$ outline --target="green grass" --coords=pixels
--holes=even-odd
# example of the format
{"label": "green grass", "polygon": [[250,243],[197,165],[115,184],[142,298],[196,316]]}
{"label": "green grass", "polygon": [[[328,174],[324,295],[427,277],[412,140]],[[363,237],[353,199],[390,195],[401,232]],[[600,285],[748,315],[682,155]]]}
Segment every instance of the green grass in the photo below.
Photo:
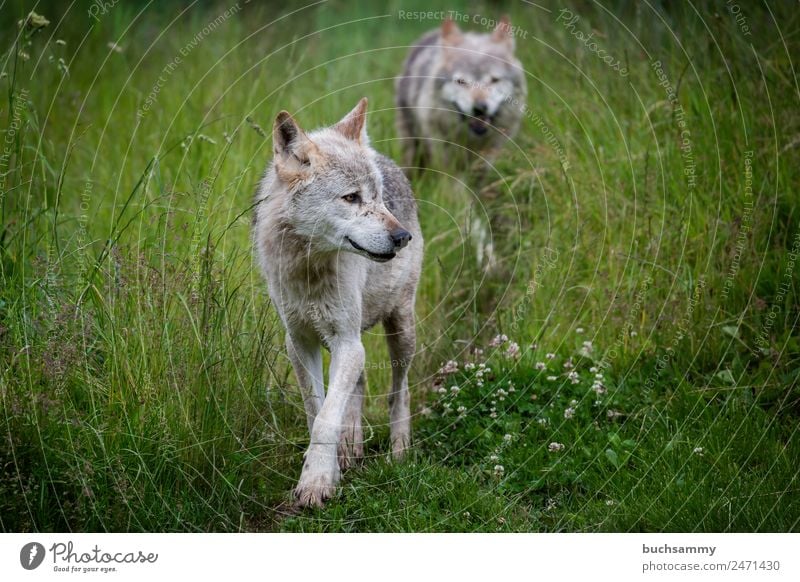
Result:
{"label": "green grass", "polygon": [[[562,6],[455,2],[442,9],[494,17],[506,11],[526,35],[517,39],[517,53],[528,73],[528,115],[518,136],[488,173],[429,171],[414,180],[427,247],[417,306],[419,349],[412,371],[415,448],[405,464],[388,463],[385,403],[390,369],[379,329],[364,336],[368,355],[367,460],[345,475],[338,497],[323,510],[295,513],[287,504],[308,439],[302,408],[282,344],[282,333],[251,255],[249,233],[252,192],[270,156],[272,118],[287,108],[307,127],[331,124],[365,95],[370,99],[369,131],[374,147],[400,160],[394,128],[393,81],[410,44],[436,22],[398,19],[398,10],[432,9],[430,3],[403,0],[386,5],[335,0],[304,8],[241,2],[234,15],[208,26],[234,4],[141,6],[120,2],[92,19],[88,4],[43,3],[34,8],[51,22],[38,30],[16,26],[34,4],[18,2],[0,8],[0,130],[0,398],[0,530],[19,531],[796,531],[800,528],[800,410],[797,260],[800,121],[796,72],[798,15],[783,3],[743,7],[752,35],[744,35],[727,8],[565,3],[580,19],[573,25],[626,65],[629,75],[617,74],[557,19]],[[487,273],[476,258],[474,220],[491,227],[498,264]],[[518,358],[489,343],[500,333],[521,346]],[[682,108],[670,103],[652,62],[658,61]],[[454,375],[436,372],[450,359],[460,364]],[[690,150],[682,149],[681,119],[689,132]],[[686,177],[687,150],[695,170],[694,183]],[[490,366],[482,379],[466,362]]]}

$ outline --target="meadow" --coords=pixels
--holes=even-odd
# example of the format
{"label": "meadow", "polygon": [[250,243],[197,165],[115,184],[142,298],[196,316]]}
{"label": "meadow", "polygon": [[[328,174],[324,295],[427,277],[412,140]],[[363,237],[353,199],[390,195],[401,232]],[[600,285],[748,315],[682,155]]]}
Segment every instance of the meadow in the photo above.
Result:
{"label": "meadow", "polygon": [[[790,3],[577,2],[314,2],[16,2],[0,6],[0,531],[796,531],[800,529],[800,277],[800,108],[797,72],[800,14]],[[370,101],[368,127],[373,147],[400,161],[392,85],[410,45],[441,19],[424,11],[449,11],[464,29],[486,31],[492,20],[509,13],[528,85],[528,111],[518,136],[488,170],[433,168],[413,178],[427,251],[418,296],[418,352],[411,370],[414,445],[407,462],[390,462],[386,402],[391,367],[379,329],[366,333],[368,388],[365,416],[366,460],[345,474],[339,495],[322,510],[296,511],[290,501],[308,439],[303,410],[282,338],[249,242],[253,191],[271,155],[271,122],[285,108],[306,128],[331,124],[367,95]],[[487,268],[486,243],[491,242],[495,261]]]}

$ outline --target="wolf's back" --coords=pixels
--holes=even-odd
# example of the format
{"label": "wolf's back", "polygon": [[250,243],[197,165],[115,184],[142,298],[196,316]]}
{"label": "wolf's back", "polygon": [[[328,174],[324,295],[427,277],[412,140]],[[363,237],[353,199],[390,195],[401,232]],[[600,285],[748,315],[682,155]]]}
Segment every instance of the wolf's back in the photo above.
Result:
{"label": "wolf's back", "polygon": [[413,108],[417,105],[420,96],[424,88],[426,81],[430,79],[439,50],[440,32],[437,28],[424,35],[414,44],[405,61],[402,75],[396,79],[396,103],[399,113],[399,122],[408,133],[413,134],[415,129]]}

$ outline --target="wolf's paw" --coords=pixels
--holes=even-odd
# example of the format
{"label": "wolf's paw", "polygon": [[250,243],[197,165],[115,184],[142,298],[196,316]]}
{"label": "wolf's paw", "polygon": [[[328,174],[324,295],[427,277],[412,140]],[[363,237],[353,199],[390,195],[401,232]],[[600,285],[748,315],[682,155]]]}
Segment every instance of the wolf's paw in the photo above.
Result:
{"label": "wolf's paw", "polygon": [[341,470],[347,469],[357,464],[364,457],[363,438],[361,427],[352,427],[349,429],[345,429],[342,433],[338,447],[338,462]]}
{"label": "wolf's paw", "polygon": [[304,473],[294,491],[297,506],[302,508],[309,507],[322,507],[325,501],[329,499],[334,495],[336,488],[336,483],[334,478],[328,474],[307,475]]}

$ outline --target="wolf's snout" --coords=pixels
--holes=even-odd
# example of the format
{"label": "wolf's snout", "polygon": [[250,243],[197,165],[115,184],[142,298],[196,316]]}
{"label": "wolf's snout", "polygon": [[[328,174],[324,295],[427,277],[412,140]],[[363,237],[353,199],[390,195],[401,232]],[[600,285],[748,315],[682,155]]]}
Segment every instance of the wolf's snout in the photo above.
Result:
{"label": "wolf's snout", "polygon": [[473,115],[477,117],[483,116],[487,115],[488,111],[488,106],[486,102],[480,101],[476,101],[473,105]]}
{"label": "wolf's snout", "polygon": [[404,248],[412,240],[412,236],[409,232],[404,229],[400,228],[390,233],[390,236],[395,248],[400,249]]}

